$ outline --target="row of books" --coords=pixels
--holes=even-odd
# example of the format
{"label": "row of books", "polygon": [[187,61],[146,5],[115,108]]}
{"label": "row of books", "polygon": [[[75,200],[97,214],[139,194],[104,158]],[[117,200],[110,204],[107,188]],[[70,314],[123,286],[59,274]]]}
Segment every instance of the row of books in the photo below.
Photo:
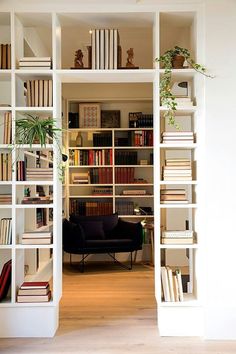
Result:
{"label": "row of books", "polygon": [[131,132],[131,146],[153,146],[153,131],[147,130],[137,130],[139,131],[135,131]]}
{"label": "row of books", "polygon": [[83,165],[81,166],[90,165],[112,165],[112,150],[110,149],[94,150],[79,150],[75,149],[77,150],[70,150],[69,155],[69,164],[73,166],[78,166]]}
{"label": "row of books", "polygon": [[193,132],[189,131],[178,131],[176,132],[163,132],[161,136],[162,138],[162,143],[167,144],[189,144],[194,143],[194,136]]}
{"label": "row of books", "polygon": [[11,112],[5,112],[4,115],[4,121],[3,138],[3,144],[11,144],[12,140],[12,116]]}
{"label": "row of books", "polygon": [[2,270],[0,276],[0,301],[4,300],[7,296],[10,288],[11,282],[11,276],[12,262],[13,261],[9,260],[3,265]]}
{"label": "row of books", "polygon": [[164,204],[183,204],[188,203],[188,201],[185,189],[161,189],[160,194],[161,203]]}
{"label": "row of books", "polygon": [[24,57],[19,60],[19,69],[30,70],[46,70],[51,69],[51,57]]}
{"label": "row of books", "polygon": [[112,146],[112,137],[111,133],[93,133],[93,146],[96,147],[107,147]]}
{"label": "row of books", "polygon": [[137,195],[146,195],[147,193],[148,192],[144,189],[131,189],[127,190],[123,190],[121,194],[122,195],[132,196]]}
{"label": "row of books", "polygon": [[109,184],[113,183],[112,168],[106,167],[102,167],[104,168],[92,168],[90,171],[90,183],[93,184]]}
{"label": "row of books", "polygon": [[164,244],[168,244],[172,245],[177,244],[193,244],[194,242],[194,234],[192,230],[166,230],[162,231],[161,239],[161,243]]}
{"label": "row of books", "polygon": [[134,213],[134,202],[130,201],[116,201],[116,213],[117,211],[119,215],[133,215]]}
{"label": "row of books", "polygon": [[29,181],[35,181],[40,180],[49,181],[53,179],[53,168],[44,168],[38,167],[40,168],[34,167],[36,168],[26,168],[26,180]]}
{"label": "row of books", "polygon": [[192,180],[192,171],[191,160],[187,158],[169,158],[165,160],[165,164],[163,168],[163,180],[166,181],[171,181],[188,180]]}
{"label": "row of books", "polygon": [[141,112],[129,112],[129,128],[145,128],[143,127],[149,128],[153,127],[153,114],[145,114]]}
{"label": "row of books", "polygon": [[181,270],[179,269],[173,270],[168,266],[162,266],[161,269],[161,277],[162,291],[163,297],[162,295],[162,300],[166,302],[180,302],[184,301],[183,292],[183,287],[181,275]]}
{"label": "row of books", "polygon": [[11,44],[1,44],[0,47],[0,69],[11,69]]}
{"label": "row of books", "polygon": [[92,57],[92,69],[117,69],[121,64],[121,49],[119,46],[119,34],[117,29],[93,29],[91,35]]}
{"label": "row of books", "polygon": [[117,167],[115,170],[115,182],[118,184],[135,183],[135,179],[134,177],[135,171],[134,167]]}
{"label": "row of books", "polygon": [[137,151],[128,151],[124,150],[126,151],[116,151],[115,154],[115,164],[118,165],[137,165],[138,163],[138,156]]}
{"label": "row of books", "polygon": [[12,195],[10,194],[0,194],[0,204],[11,204],[12,202]]}
{"label": "row of books", "polygon": [[18,288],[17,298],[17,302],[22,303],[30,303],[45,302],[49,302],[51,298],[51,292],[49,283],[47,281],[44,281],[40,282],[23,282],[19,289]]}
{"label": "row of books", "polygon": [[10,218],[2,218],[0,221],[0,244],[4,245],[8,245],[12,243],[12,219]]}
{"label": "row of books", "polygon": [[0,153],[0,181],[11,181],[12,179],[12,157],[11,153]]}
{"label": "row of books", "polygon": [[50,196],[28,197],[26,196],[22,199],[21,204],[48,204],[53,203],[53,201]]}
{"label": "row of books", "polygon": [[95,187],[92,192],[93,195],[96,196],[113,195],[113,188],[111,187]]}
{"label": "row of books", "polygon": [[53,95],[52,80],[27,80],[25,84],[26,90],[26,106],[31,107],[51,107],[53,104]]}
{"label": "row of books", "polygon": [[40,232],[36,231],[31,231],[27,232],[24,232],[21,237],[21,244],[27,244],[25,245],[34,244],[51,244],[52,242],[52,233],[48,231],[44,231]]}
{"label": "row of books", "polygon": [[113,206],[112,202],[105,202],[107,201],[101,202],[94,201],[92,202],[85,202],[81,201],[78,199],[71,199],[70,202],[70,213],[75,213],[81,215],[87,216],[92,215],[108,215],[113,213]]}

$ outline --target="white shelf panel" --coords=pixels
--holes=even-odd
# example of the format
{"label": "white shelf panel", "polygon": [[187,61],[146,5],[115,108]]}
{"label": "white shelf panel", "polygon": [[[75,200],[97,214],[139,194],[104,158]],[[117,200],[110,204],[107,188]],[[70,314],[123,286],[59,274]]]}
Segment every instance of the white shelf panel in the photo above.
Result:
{"label": "white shelf panel", "polygon": [[24,112],[29,113],[33,112],[31,113],[39,112],[43,114],[52,114],[53,110],[53,107],[16,107],[16,111],[19,112]]}
{"label": "white shelf panel", "polygon": [[3,205],[5,204],[0,204],[0,209],[11,209],[12,207],[11,203],[9,206],[9,204]]}
{"label": "white shelf panel", "polygon": [[37,184],[44,185],[53,185],[53,181],[45,181],[42,180],[38,181],[16,181],[15,184],[18,185],[39,185]]}
{"label": "white shelf panel", "polygon": [[136,83],[153,82],[155,77],[156,71],[153,69],[138,69],[136,70],[131,69],[127,70],[55,70],[59,80],[63,83],[127,83],[132,82]]}
{"label": "white shelf panel", "polygon": [[[189,68],[184,68],[182,69],[172,69],[172,78],[173,80],[182,79],[188,80],[193,78],[196,73],[197,72],[193,69]],[[163,75],[165,70],[163,69],[159,69],[160,75]]]}
{"label": "white shelf panel", "polygon": [[197,181],[193,180],[191,181],[159,181],[159,184],[162,185],[173,185],[171,184],[178,185],[196,185],[197,183]]}
{"label": "white shelf panel", "polygon": [[162,209],[173,208],[179,209],[184,208],[197,208],[197,204],[186,203],[184,204],[160,204],[160,208]]}
{"label": "white shelf panel", "polygon": [[15,72],[15,74],[19,77],[24,80],[28,80],[43,79],[52,79],[53,70],[51,69],[45,69],[39,70],[41,69],[36,70],[28,69],[16,69]]}
{"label": "white shelf panel", "polygon": [[18,209],[37,208],[53,208],[54,206],[54,204],[16,204],[16,208]]}
{"label": "white shelf panel", "polygon": [[12,107],[5,106],[1,106],[0,109],[0,111],[12,111]]}
{"label": "white shelf panel", "polygon": [[70,195],[69,198],[71,198],[75,199],[75,198],[79,199],[82,198],[80,199],[84,198],[82,199],[87,198],[85,199],[90,198],[94,199],[101,198],[113,198],[113,195],[86,195],[88,196],[84,195]]}
{"label": "white shelf panel", "polygon": [[11,144],[0,144],[0,149],[11,149],[13,148],[9,145]]}
{"label": "white shelf panel", "polygon": [[53,145],[51,144],[47,144],[44,146],[39,145],[41,144],[32,144],[31,146],[28,144],[21,144],[23,145],[19,144],[21,145],[16,145],[16,149],[21,149],[38,150],[44,150],[48,149],[53,150]]}
{"label": "white shelf panel", "polygon": [[1,243],[0,247],[0,251],[2,249],[12,249],[12,245],[2,245]]}
{"label": "white shelf panel", "polygon": [[188,144],[184,143],[183,144],[179,143],[173,144],[165,144],[161,143],[160,145],[159,143],[159,147],[162,149],[194,149],[198,147],[197,144],[197,143]]}
{"label": "white shelf panel", "polygon": [[47,249],[51,249],[53,248],[53,244],[47,245],[37,244],[39,245],[34,244],[30,245],[18,244],[14,247],[17,249],[35,249],[40,248]]}
{"label": "white shelf panel", "polygon": [[179,245],[181,244],[166,245],[162,244],[160,245],[160,249],[196,249],[198,248],[198,244],[190,244],[192,245],[186,244],[188,245],[184,244]]}
{"label": "white shelf panel", "polygon": [[11,71],[12,73],[11,69],[0,69],[0,81],[10,81],[11,79]]}
{"label": "white shelf panel", "polygon": [[184,294],[184,301],[180,302],[166,302],[162,301],[159,305],[161,307],[190,307],[195,306],[197,307],[201,305],[200,301],[196,299],[196,297],[192,294]]}
{"label": "white shelf panel", "polygon": [[32,303],[28,302],[30,303],[19,303],[15,302],[11,304],[11,307],[48,307],[55,306],[52,298],[49,302],[44,302]]}
{"label": "white shelf panel", "polygon": [[108,167],[112,168],[114,166],[112,165],[78,165],[74,166],[69,166],[69,168],[95,168]]}
{"label": "white shelf panel", "polygon": [[0,181],[0,186],[3,185],[12,185],[13,183],[13,181]]}
{"label": "white shelf panel", "polygon": [[104,186],[111,186],[114,184],[112,183],[108,184],[68,184],[69,187],[89,187]]}
{"label": "white shelf panel", "polygon": [[115,198],[154,198],[154,195],[116,195]]}
{"label": "white shelf panel", "polygon": [[101,147],[103,146],[97,147],[71,147],[71,146],[67,149],[72,150],[101,150],[112,149],[112,147]]}

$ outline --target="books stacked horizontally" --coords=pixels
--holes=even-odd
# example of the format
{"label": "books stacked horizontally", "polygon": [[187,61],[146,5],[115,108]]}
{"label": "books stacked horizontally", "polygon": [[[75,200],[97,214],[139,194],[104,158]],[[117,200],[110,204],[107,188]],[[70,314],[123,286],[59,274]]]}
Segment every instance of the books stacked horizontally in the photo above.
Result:
{"label": "books stacked horizontally", "polygon": [[3,144],[11,144],[12,140],[12,116],[11,112],[5,112],[4,115],[4,121],[3,138]]}
{"label": "books stacked horizontally", "polygon": [[177,269],[173,271],[169,266],[162,266],[161,269],[161,280],[163,293],[162,300],[166,302],[175,302],[184,301],[183,292],[183,287],[181,275],[181,270]]}
{"label": "books stacked horizontally", "polygon": [[25,232],[22,234],[21,243],[22,244],[27,244],[25,245],[34,244],[40,244],[44,245],[51,244],[52,242],[52,233],[49,231],[44,231],[40,232],[36,231],[28,231],[30,232]]}
{"label": "books stacked horizontally", "polygon": [[46,181],[54,179],[53,178],[53,169],[51,168],[40,168],[34,167],[36,168],[26,168],[26,180],[29,181],[33,181],[42,180]]}
{"label": "books stacked horizontally", "polygon": [[72,183],[75,184],[90,184],[90,175],[89,171],[85,172],[72,173]]}
{"label": "books stacked horizontally", "polygon": [[0,153],[0,181],[10,181],[12,178],[12,157],[11,153]]}
{"label": "books stacked horizontally", "polygon": [[48,282],[44,281],[42,282],[24,282],[20,287],[18,291],[17,298],[17,302],[22,303],[46,302],[50,301],[51,297],[51,292],[50,287]]}
{"label": "books stacked horizontally", "polygon": [[162,231],[161,242],[163,244],[168,244],[172,245],[177,244],[193,244],[194,242],[194,236],[193,231],[189,230],[176,230],[170,231],[172,230],[164,230],[166,231]]}
{"label": "books stacked horizontally", "polygon": [[91,36],[92,54],[92,69],[116,69],[121,66],[121,48],[119,45],[119,34],[117,29],[94,29]]}
{"label": "books stacked horizontally", "polygon": [[161,201],[162,204],[183,204],[188,203],[188,202],[185,189],[161,189],[160,193]]}
{"label": "books stacked horizontally", "polygon": [[51,196],[42,196],[38,197],[24,197],[22,201],[21,200],[21,204],[48,204],[53,203],[53,200],[49,197]]}
{"label": "books stacked horizontally", "polygon": [[19,69],[36,70],[46,70],[51,69],[51,58],[49,57],[24,57],[19,60]]}
{"label": "books stacked horizontally", "polygon": [[129,196],[138,195],[146,195],[147,193],[147,191],[143,189],[135,189],[137,190],[131,189],[133,190],[124,190],[122,191],[122,195],[129,195],[127,196],[131,195]]}
{"label": "books stacked horizontally", "polygon": [[0,49],[0,69],[11,69],[11,44],[1,44]]}
{"label": "books stacked horizontally", "polygon": [[27,80],[25,84],[26,94],[26,106],[31,107],[51,107],[53,104],[53,97],[52,80]]}
{"label": "books stacked horizontally", "polygon": [[2,218],[0,221],[0,244],[8,245],[11,244],[12,240],[12,219],[10,218]]}
{"label": "books stacked horizontally", "polygon": [[176,96],[175,101],[177,104],[177,108],[180,107],[188,107],[193,106],[193,102],[190,97],[177,97]]}
{"label": "books stacked horizontally", "polygon": [[175,181],[188,180],[192,180],[192,171],[191,160],[187,158],[169,158],[165,160],[165,164],[163,168],[163,180],[166,181]]}
{"label": "books stacked horizontally", "polygon": [[162,135],[162,143],[167,144],[181,144],[181,145],[185,144],[189,144],[194,143],[194,137],[193,132],[189,131],[178,131],[176,132],[163,132]]}
{"label": "books stacked horizontally", "polygon": [[11,274],[12,262],[13,261],[9,260],[3,266],[0,276],[0,301],[2,301],[5,297],[6,299],[11,283]]}
{"label": "books stacked horizontally", "polygon": [[0,194],[0,204],[11,204],[12,202],[12,195],[10,194]]}

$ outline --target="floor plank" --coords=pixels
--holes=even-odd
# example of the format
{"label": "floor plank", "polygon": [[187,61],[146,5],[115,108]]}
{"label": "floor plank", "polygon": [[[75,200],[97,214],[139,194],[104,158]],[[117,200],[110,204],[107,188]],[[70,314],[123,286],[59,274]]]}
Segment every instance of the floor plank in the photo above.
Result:
{"label": "floor plank", "polygon": [[154,294],[154,279],[153,268],[141,265],[135,265],[133,271],[126,271],[118,268],[114,265],[104,264],[88,264],[84,274],[79,273],[76,266],[72,268],[68,266],[64,267],[63,284],[63,295],[60,308],[60,326],[55,337],[51,339],[22,339],[0,339],[0,353],[13,353],[36,354],[40,353],[55,354],[61,353],[98,354],[127,354],[131,353],[140,354],[210,354],[214,353],[221,354],[236,354],[236,342],[218,341],[207,341],[197,338],[162,338],[158,336],[156,313],[156,304]]}

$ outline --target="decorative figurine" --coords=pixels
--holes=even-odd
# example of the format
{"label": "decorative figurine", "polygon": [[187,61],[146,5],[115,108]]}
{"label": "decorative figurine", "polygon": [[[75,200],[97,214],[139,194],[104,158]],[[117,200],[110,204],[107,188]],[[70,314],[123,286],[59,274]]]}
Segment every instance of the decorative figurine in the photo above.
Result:
{"label": "decorative figurine", "polygon": [[75,68],[80,69],[80,68],[84,68],[83,59],[83,53],[81,49],[78,49],[75,53],[75,57],[74,64]]}
{"label": "decorative figurine", "polygon": [[135,67],[134,63],[133,65],[134,52],[133,48],[129,48],[127,51],[128,56],[127,59],[126,67],[131,68]]}

